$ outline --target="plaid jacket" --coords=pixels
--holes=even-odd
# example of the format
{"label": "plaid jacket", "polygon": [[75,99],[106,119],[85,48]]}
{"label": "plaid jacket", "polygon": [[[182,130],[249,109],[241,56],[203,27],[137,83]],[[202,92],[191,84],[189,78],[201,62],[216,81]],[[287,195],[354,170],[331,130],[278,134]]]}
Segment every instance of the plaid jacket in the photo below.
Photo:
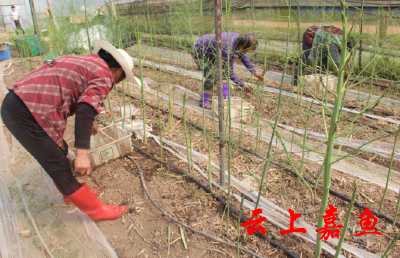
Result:
{"label": "plaid jacket", "polygon": [[63,137],[67,123],[67,118],[75,113],[79,103],[84,102],[93,106],[97,114],[101,112],[102,108],[102,103],[113,86],[114,82],[107,63],[97,55],[93,55],[77,57],[62,57],[55,59],[46,61],[42,67],[30,73],[24,78],[13,85],[10,89],[14,91],[22,100],[35,118],[38,123],[51,138],[63,149]]}

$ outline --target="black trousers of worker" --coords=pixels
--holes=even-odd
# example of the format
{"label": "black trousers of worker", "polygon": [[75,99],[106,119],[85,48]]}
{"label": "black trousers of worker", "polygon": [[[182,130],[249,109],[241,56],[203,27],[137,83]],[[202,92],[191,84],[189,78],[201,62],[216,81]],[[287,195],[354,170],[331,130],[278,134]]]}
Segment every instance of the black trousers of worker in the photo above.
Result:
{"label": "black trousers of worker", "polygon": [[25,33],[21,26],[20,21],[18,20],[14,20],[15,27],[16,27],[15,31],[18,36],[18,30],[20,29],[23,33],[25,36]]}
{"label": "black trousers of worker", "polygon": [[[302,47],[303,52],[302,59],[301,69],[302,73],[301,74],[303,74],[305,68],[311,49],[306,41],[306,33],[303,34]],[[326,71],[328,67],[328,57],[324,55],[321,60],[318,56],[317,59],[318,61],[322,71]],[[294,75],[294,85],[297,86],[298,76],[300,75],[299,65]]]}
{"label": "black trousers of worker", "polygon": [[68,146],[65,141],[63,141],[65,149],[64,150],[53,141],[37,122],[22,100],[11,90],[6,96],[1,107],[1,116],[5,125],[8,129],[21,144],[38,162],[58,186],[62,193],[68,196],[72,194],[82,186],[73,175],[71,171],[71,167],[68,157],[67,159],[68,150]]}

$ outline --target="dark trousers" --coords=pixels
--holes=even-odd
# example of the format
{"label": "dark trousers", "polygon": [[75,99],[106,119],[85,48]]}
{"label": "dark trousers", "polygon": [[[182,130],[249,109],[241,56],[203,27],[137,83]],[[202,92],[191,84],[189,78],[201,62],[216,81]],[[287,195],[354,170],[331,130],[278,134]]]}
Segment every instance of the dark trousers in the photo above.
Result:
{"label": "dark trousers", "polygon": [[[298,79],[298,78],[300,75],[300,70],[302,71],[301,74],[303,74],[305,67],[307,63],[311,48],[306,41],[306,33],[303,34],[302,47],[303,52],[302,57],[301,64],[298,65],[297,69],[294,75],[294,85],[297,85]],[[318,64],[321,68],[322,71],[326,71],[328,67],[328,57],[324,55],[322,58],[318,57],[317,58],[319,64]],[[301,69],[299,69],[300,65],[301,65]]]}
{"label": "dark trousers", "polygon": [[25,36],[25,33],[21,26],[20,21],[18,20],[14,20],[15,27],[16,27],[15,31],[18,36],[18,31],[19,29],[22,30],[22,31]]}
{"label": "dark trousers", "polygon": [[68,196],[72,194],[82,186],[73,175],[71,171],[71,167],[68,157],[67,159],[68,147],[65,141],[63,141],[65,149],[64,150],[54,142],[40,126],[35,119],[22,100],[11,90],[6,96],[1,107],[1,116],[5,125],[8,129],[21,144],[38,162],[53,180],[59,188],[61,192]]}

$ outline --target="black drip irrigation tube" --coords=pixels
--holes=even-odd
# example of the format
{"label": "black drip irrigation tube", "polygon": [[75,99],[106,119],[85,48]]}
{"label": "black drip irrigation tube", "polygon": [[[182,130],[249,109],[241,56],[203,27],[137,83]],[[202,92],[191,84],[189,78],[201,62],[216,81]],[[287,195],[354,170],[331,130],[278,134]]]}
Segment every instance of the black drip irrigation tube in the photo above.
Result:
{"label": "black drip irrigation tube", "polygon": [[[355,121],[354,123],[363,125],[368,126],[376,130],[381,130],[386,132],[390,134],[394,134],[396,132],[391,131],[387,131],[375,126],[367,124],[360,122]],[[381,111],[373,109],[368,109],[365,111],[371,111],[376,113],[380,113],[384,115],[391,116],[395,116],[400,117],[400,115],[397,115],[393,113]],[[302,95],[308,97],[312,97],[322,101],[322,99],[316,97],[308,94],[306,93],[302,93]],[[361,107],[351,106],[345,106],[346,108],[361,109]],[[298,91],[294,91],[282,90],[289,93],[299,93]],[[183,65],[177,65],[181,68],[188,68],[192,69],[192,67],[188,67]],[[319,114],[323,114],[322,113],[312,110],[311,111]],[[268,85],[266,86],[273,87],[272,85]],[[306,107],[304,107],[302,108],[308,109],[310,109]],[[346,121],[351,122],[350,120],[346,120]],[[330,102],[329,102],[327,103],[334,104]],[[330,116],[327,114],[326,114],[326,115]]]}
{"label": "black drip irrigation tube", "polygon": [[[254,57],[253,60],[254,61],[258,63],[264,64],[265,62],[270,65],[277,67],[283,68],[283,65],[276,63],[264,60],[263,59]],[[144,38],[146,41],[151,42],[156,45],[167,46],[173,46],[171,45],[163,42],[161,42],[147,38]],[[383,85],[375,83],[372,83],[372,85],[383,88],[392,88],[389,86]],[[172,47],[183,50],[188,50],[184,48],[178,46],[174,46]],[[350,79],[350,81],[359,82],[361,81],[357,79]],[[293,66],[293,70],[295,68],[294,64]],[[298,41],[294,41],[292,42],[296,42]],[[392,82],[395,84],[397,83]],[[378,78],[377,80],[379,80]]]}
{"label": "black drip irrigation tube", "polygon": [[[265,160],[266,158],[252,151],[233,143],[228,140],[227,142],[232,145],[244,151],[257,157]],[[330,189],[329,193],[341,199],[350,203],[352,199],[335,191]],[[394,219],[391,218],[374,210],[370,208],[368,209],[375,215],[380,218],[382,218],[392,223],[394,222]],[[297,174],[292,170],[276,162],[271,161],[271,163],[285,170],[293,175],[297,177]],[[194,127],[200,131],[204,131],[211,134],[213,133],[193,123],[185,120],[186,123]],[[159,110],[165,114],[169,114],[170,112],[161,108],[155,106],[146,102],[145,104],[155,109]],[[367,207],[355,201],[354,204],[356,206],[363,209],[367,208]],[[303,177],[306,181],[314,185],[316,184],[313,180],[306,177]],[[184,121],[184,119],[174,114],[171,115],[178,120]],[[142,100],[140,99],[128,94],[125,94],[133,99],[140,101]],[[323,186],[317,183],[317,187],[323,188]],[[400,226],[400,222],[395,222],[396,226]],[[117,90],[121,93],[124,91]]]}
{"label": "black drip irrigation tube", "polygon": [[[393,88],[389,86],[388,86],[375,83],[372,83],[372,85],[374,85],[378,87],[385,88]],[[360,80],[356,79],[349,79],[349,81],[358,82],[360,82]]]}
{"label": "black drip irrigation tube", "polygon": [[[154,206],[165,216],[172,220],[176,223],[184,227],[185,227],[191,231],[200,235],[208,238],[214,241],[216,241],[220,243],[237,249],[238,247],[238,246],[211,236],[195,229],[183,223],[176,219],[172,216],[164,211],[152,198],[147,188],[146,184],[144,180],[143,173],[138,163],[133,159],[129,157],[127,157],[130,161],[134,163],[138,169],[141,181],[145,192],[148,197]],[[239,249],[244,252],[253,256],[261,258],[263,257],[253,252],[243,248],[239,247]],[[157,161],[161,161],[154,157],[144,151],[137,146],[133,144],[134,147],[136,148],[145,155]],[[166,163],[166,165],[172,165],[166,162],[164,164]],[[184,174],[187,176],[189,175]]]}
{"label": "black drip irrigation tube", "polygon": [[[132,143],[132,146],[144,155],[156,161],[166,165],[176,170],[191,180],[197,185],[208,193],[212,195],[215,199],[222,203],[226,208],[227,202],[213,192],[209,188],[205,186],[194,178],[177,167],[165,161],[156,158],[139,147]],[[258,231],[255,231],[257,235],[263,238],[269,243],[285,252],[289,257],[298,258],[300,257],[298,256],[266,236],[262,234]],[[217,239],[196,230],[178,221],[171,216],[166,216],[168,217],[176,222],[181,225],[183,225],[193,232],[195,232],[203,236],[207,237],[211,239],[216,240]],[[238,218],[240,213],[233,208],[234,207],[229,207],[230,211],[232,211]],[[145,189],[146,193],[154,205],[161,211],[159,207],[151,198],[148,193],[146,187]],[[245,223],[248,220],[243,216],[241,214],[240,220]],[[238,246],[226,242],[222,244],[227,244],[232,247],[236,247]],[[242,251],[246,250],[250,254],[254,255],[254,253],[241,248]],[[145,186],[143,179],[141,183]],[[132,158],[127,157],[132,161]],[[165,216],[165,212],[161,212],[164,214]],[[217,241],[221,243],[221,240]],[[141,177],[142,180],[142,174]]]}
{"label": "black drip irrigation tube", "polygon": [[[395,134],[396,132],[385,130],[380,128],[373,125],[367,124],[362,122],[354,121],[348,119],[344,120],[351,123],[363,125],[371,128],[377,130],[385,132],[389,134]],[[302,108],[307,109],[314,113],[321,115],[322,115],[322,112],[319,112],[304,106],[301,106],[300,104],[292,103]],[[327,114],[325,114],[326,116],[331,117],[331,115]]]}

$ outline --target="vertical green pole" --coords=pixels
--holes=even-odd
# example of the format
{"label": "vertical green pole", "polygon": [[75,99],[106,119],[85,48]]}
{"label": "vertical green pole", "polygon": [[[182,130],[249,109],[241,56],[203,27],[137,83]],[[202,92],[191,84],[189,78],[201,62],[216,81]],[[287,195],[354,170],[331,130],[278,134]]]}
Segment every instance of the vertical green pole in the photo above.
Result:
{"label": "vertical green pole", "polygon": [[[318,228],[322,228],[324,223],[323,218],[324,212],[326,208],[328,201],[329,195],[329,191],[331,187],[331,180],[332,158],[334,154],[333,151],[335,140],[335,135],[338,127],[339,115],[342,104],[342,98],[344,91],[344,87],[343,83],[344,77],[344,69],[346,57],[347,39],[347,23],[346,8],[345,0],[341,0],[340,3],[341,13],[343,25],[343,37],[341,49],[341,60],[339,70],[338,79],[337,90],[335,98],[335,102],[333,112],[331,117],[331,121],[327,144],[326,154],[324,162],[324,178],[323,193],[319,212],[318,223]],[[322,242],[320,233],[317,233],[316,249],[315,254],[315,258],[319,258],[321,253]]]}

